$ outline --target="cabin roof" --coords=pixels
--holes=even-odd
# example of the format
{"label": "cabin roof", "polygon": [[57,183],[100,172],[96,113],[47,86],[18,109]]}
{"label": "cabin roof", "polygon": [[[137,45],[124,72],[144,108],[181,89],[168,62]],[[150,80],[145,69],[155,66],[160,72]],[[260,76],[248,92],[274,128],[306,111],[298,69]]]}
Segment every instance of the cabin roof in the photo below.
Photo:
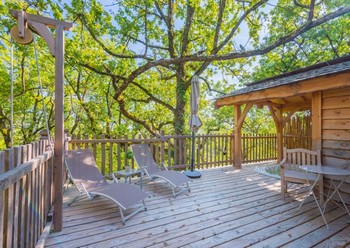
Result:
{"label": "cabin roof", "polygon": [[268,78],[254,82],[246,84],[246,87],[239,89],[218,98],[217,97],[217,101],[221,99],[232,97],[249,93],[253,92],[285,85],[291,84],[305,80],[339,73],[341,72],[350,71],[350,55],[349,55],[336,59],[320,63],[310,66],[306,67],[276,76]]}

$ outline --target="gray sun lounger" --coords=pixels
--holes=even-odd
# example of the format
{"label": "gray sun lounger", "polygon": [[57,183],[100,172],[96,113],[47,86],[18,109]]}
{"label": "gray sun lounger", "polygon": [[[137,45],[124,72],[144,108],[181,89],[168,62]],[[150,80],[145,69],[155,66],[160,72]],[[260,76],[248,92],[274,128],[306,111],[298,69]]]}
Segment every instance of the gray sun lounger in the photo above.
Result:
{"label": "gray sun lounger", "polygon": [[[115,202],[119,207],[122,223],[125,224],[125,221],[139,212],[147,209],[144,200],[149,195],[134,185],[123,183],[119,183],[112,173],[115,183],[108,183],[97,167],[94,157],[90,149],[83,149],[81,150],[76,150],[66,151],[65,156],[65,163],[71,180],[79,191],[82,194],[72,200],[68,205],[70,205],[80,196],[85,195],[91,200],[96,196],[103,196]],[[127,216],[123,216],[126,209],[142,201],[143,206],[135,210]]]}
{"label": "gray sun lounger", "polygon": [[[164,166],[165,170],[162,170],[159,168],[154,160],[149,147],[147,144],[135,144],[130,146],[133,152],[134,158],[139,169],[152,180],[157,178],[161,178],[170,184],[172,188],[172,192],[174,197],[181,193],[186,191],[190,192],[190,188],[188,182],[192,180],[188,178],[188,177],[181,173],[176,171],[169,170]],[[176,193],[175,189],[186,184],[186,187]]]}

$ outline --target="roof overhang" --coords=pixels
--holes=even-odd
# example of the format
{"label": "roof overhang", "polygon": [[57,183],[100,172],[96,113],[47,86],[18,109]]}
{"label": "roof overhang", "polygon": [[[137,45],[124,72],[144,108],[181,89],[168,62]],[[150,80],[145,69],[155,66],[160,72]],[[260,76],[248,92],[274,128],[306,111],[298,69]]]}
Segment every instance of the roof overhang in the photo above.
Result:
{"label": "roof overhang", "polygon": [[[250,103],[252,103],[258,106],[264,106],[268,105],[277,106],[285,110],[292,109],[299,109],[303,110],[307,109],[311,109],[311,94],[314,92],[333,89],[350,86],[350,61],[347,61],[340,69],[334,65],[327,66],[310,71],[301,73],[290,74],[286,77],[280,77],[277,79],[271,80],[267,80],[258,84],[251,84],[246,87],[219,98],[215,102],[215,107],[218,108],[229,105],[240,105]],[[312,78],[305,78],[306,72],[309,75],[313,75]],[[333,70],[326,70],[332,67],[333,66]],[[319,74],[315,75],[315,71]]]}

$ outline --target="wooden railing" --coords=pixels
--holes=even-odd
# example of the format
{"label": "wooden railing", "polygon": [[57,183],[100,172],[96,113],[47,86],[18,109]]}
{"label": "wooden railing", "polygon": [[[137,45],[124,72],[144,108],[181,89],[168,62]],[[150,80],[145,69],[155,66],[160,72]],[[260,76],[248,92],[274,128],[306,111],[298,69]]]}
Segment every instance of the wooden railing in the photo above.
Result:
{"label": "wooden railing", "polygon": [[47,222],[47,218],[52,207],[53,201],[53,166],[52,161],[53,155],[52,151],[47,150],[47,141],[39,141],[34,143],[0,151],[0,247],[34,247],[37,243]]}
{"label": "wooden railing", "polygon": [[[90,140],[87,136],[83,139],[79,136],[73,136],[69,143],[70,149],[77,149],[87,147],[92,149],[98,164],[101,165],[101,171],[105,173],[122,169],[126,166],[130,166],[135,167],[135,163],[133,159],[130,146],[136,143],[148,143],[155,159],[157,163],[166,165],[172,168],[185,168],[191,165],[191,135],[171,136],[163,136],[156,138],[127,137],[112,139],[105,139],[103,135],[98,138],[94,137]],[[230,152],[231,147],[233,143],[233,135],[197,135],[195,139],[196,150],[195,163],[197,168],[206,168],[231,164],[233,159]]]}
{"label": "wooden railing", "polygon": [[242,138],[242,153],[243,163],[254,163],[266,161],[273,160],[277,159],[277,138],[276,134],[244,134]]}
{"label": "wooden railing", "polygon": [[[39,239],[47,222],[54,201],[53,194],[53,152],[48,148],[48,141],[39,141],[31,144],[0,151],[0,246],[5,247],[33,247],[38,244]],[[190,135],[175,136],[171,135],[154,138],[130,137],[125,136],[114,139],[107,139],[103,135],[99,137],[87,137],[73,136],[69,138],[68,149],[91,148],[102,172],[106,173],[123,169],[127,165],[135,168],[135,163],[132,157],[130,146],[136,143],[149,143],[155,160],[159,163],[163,163],[171,168],[180,169],[188,168],[191,163],[191,143],[192,139]],[[234,160],[233,155],[234,135],[195,135],[195,142],[196,151],[195,158],[195,165],[197,169],[201,169],[221,166],[232,165]],[[243,135],[242,143],[243,163],[251,163],[277,159],[276,134],[266,134],[264,135]]]}
{"label": "wooden railing", "polygon": [[[172,168],[182,169],[190,166],[191,162],[191,142],[192,140],[190,135],[172,136],[163,136],[155,138],[128,137],[126,136],[113,139],[107,139],[103,136],[90,138],[89,137],[73,136],[69,143],[70,149],[91,148],[98,163],[101,167],[101,172],[106,173],[122,169],[126,166],[130,166],[135,167],[130,147],[134,143],[149,143],[154,157],[157,163],[162,163]],[[195,158],[195,165],[197,169],[231,165],[233,164],[233,135],[195,135],[195,142],[196,151]],[[243,162],[246,163],[258,162],[277,159],[276,142],[276,134],[269,134],[267,135],[243,135],[242,140]]]}

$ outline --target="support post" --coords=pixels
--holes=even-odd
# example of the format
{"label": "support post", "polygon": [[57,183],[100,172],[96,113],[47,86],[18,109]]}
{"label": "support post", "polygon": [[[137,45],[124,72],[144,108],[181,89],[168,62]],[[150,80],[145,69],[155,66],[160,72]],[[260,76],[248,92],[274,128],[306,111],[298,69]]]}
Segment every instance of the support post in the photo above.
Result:
{"label": "support post", "polygon": [[[277,133],[277,163],[279,163],[282,161],[283,157],[283,128],[286,122],[286,120],[283,120],[283,113],[282,109],[279,108],[275,110],[274,107],[270,106],[269,105],[269,109],[274,121]],[[290,118],[291,115],[287,115],[290,116],[287,118]]]}
{"label": "support post", "polygon": [[283,118],[282,111],[283,110],[279,109],[276,111],[276,115],[278,120],[278,124],[276,125],[277,133],[277,163],[279,163],[282,161],[283,157],[283,123],[282,125]]}
{"label": "support post", "polygon": [[[38,33],[39,33],[49,46],[51,54],[55,55],[55,132],[54,155],[54,167],[53,171],[54,175],[54,188],[53,192],[54,202],[54,215],[53,213],[54,229],[55,232],[61,231],[63,218],[62,212],[63,202],[63,183],[64,139],[64,30],[70,31],[73,27],[72,23],[60,21],[39,15],[35,15],[20,11],[13,10],[9,10],[10,14],[20,22],[22,22],[22,14],[24,20],[35,28]],[[55,39],[53,39],[52,35],[47,27],[55,27],[56,35]]]}
{"label": "support post", "polygon": [[241,105],[235,105],[234,112],[234,160],[235,168],[240,169],[242,168],[242,144],[241,130],[246,116],[250,109],[252,108],[253,104],[251,103],[247,103],[242,113],[241,109]]}
{"label": "support post", "polygon": [[[312,95],[312,145],[312,149],[314,150],[318,150],[322,151],[322,98],[322,94],[319,90],[318,92],[313,92]],[[318,182],[319,186],[319,190],[320,204],[323,205],[324,203],[324,180],[322,174]],[[323,164],[322,159],[322,152],[321,153],[321,164]]]}
{"label": "support post", "polygon": [[234,110],[234,165],[236,169],[241,169],[242,167],[242,161],[241,134],[241,128],[239,125],[239,120],[241,116],[241,105],[235,105]]}
{"label": "support post", "polygon": [[64,30],[62,25],[56,25],[55,54],[55,121],[55,128],[54,159],[54,188],[55,196],[53,219],[54,227],[54,231],[58,232],[62,230],[62,225],[63,217],[62,213],[63,201],[63,165],[64,131]]}
{"label": "support post", "polygon": [[321,151],[322,145],[322,107],[322,103],[321,92],[316,92],[312,93],[312,149],[315,150],[320,149]]}

